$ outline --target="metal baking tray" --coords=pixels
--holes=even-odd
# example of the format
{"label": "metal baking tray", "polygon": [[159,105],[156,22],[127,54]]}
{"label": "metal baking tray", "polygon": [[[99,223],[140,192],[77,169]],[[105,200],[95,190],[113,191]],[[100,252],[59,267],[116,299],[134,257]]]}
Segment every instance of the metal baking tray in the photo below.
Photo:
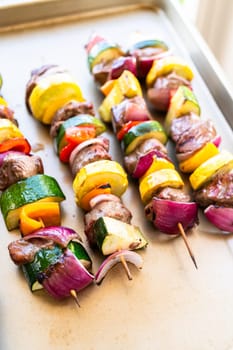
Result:
{"label": "metal baking tray", "polygon": [[[128,348],[139,350],[169,349],[208,350],[231,349],[233,345],[232,323],[233,319],[233,280],[231,276],[233,269],[233,244],[232,235],[222,235],[208,223],[200,212],[200,225],[188,236],[199,267],[196,271],[180,238],[171,239],[159,233],[145,219],[136,184],[129,180],[130,185],[123,197],[124,204],[133,212],[133,223],[140,226],[149,241],[148,247],[140,253],[144,260],[144,268],[139,272],[132,267],[133,281],[128,281],[121,266],[116,266],[100,286],[91,286],[79,293],[81,308],[77,308],[71,299],[57,302],[43,292],[31,293],[21,272],[10,260],[7,247],[12,240],[19,238],[18,231],[8,233],[0,216],[1,237],[0,252],[1,259],[0,316],[0,350],[22,349],[77,350],[123,350]],[[233,151],[232,125],[233,95],[229,85],[216,61],[195,28],[182,17],[173,1],[118,1],[116,6],[113,0],[90,1],[52,0],[31,2],[0,8],[0,21],[1,43],[0,67],[4,82],[2,93],[15,113],[21,129],[34,147],[41,143],[44,147],[37,152],[42,158],[46,174],[56,177],[66,195],[66,201],[62,203],[63,224],[75,229],[83,236],[83,213],[74,203],[71,174],[67,166],[61,164],[57,157],[47,128],[36,121],[28,114],[24,103],[25,87],[32,69],[47,63],[56,63],[68,68],[77,80],[86,99],[92,101],[97,109],[102,99],[88,71],[84,46],[93,31],[98,32],[127,47],[137,34],[153,35],[165,41],[178,54],[186,59],[194,69],[195,75],[193,87],[202,108],[202,116],[211,118],[223,139],[221,147]],[[110,129],[107,133],[111,142],[111,156],[122,163],[120,148]],[[101,260],[100,256],[90,251],[96,270]]]}

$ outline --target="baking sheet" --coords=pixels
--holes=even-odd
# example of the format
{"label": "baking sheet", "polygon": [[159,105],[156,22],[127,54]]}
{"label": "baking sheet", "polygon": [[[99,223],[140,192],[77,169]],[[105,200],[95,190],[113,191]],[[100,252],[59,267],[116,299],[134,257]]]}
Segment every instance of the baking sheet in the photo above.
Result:
{"label": "baking sheet", "polygon": [[[149,241],[149,245],[145,251],[140,252],[144,260],[144,268],[139,272],[132,267],[133,281],[128,281],[121,266],[116,266],[103,282],[101,286],[91,286],[79,293],[81,308],[77,308],[74,302],[70,299],[58,302],[47,296],[43,292],[31,293],[21,272],[10,260],[7,247],[12,240],[19,238],[18,231],[8,233],[0,216],[1,237],[0,252],[1,259],[0,314],[0,349],[6,350],[21,349],[36,349],[68,350],[143,349],[147,350],[160,349],[216,350],[233,348],[233,334],[232,330],[233,314],[233,280],[231,276],[233,269],[233,259],[232,255],[233,243],[232,236],[220,235],[217,230],[207,223],[200,211],[200,226],[188,237],[199,267],[196,271],[180,238],[168,240],[166,236],[158,233],[144,218],[143,207],[139,198],[137,186],[131,181],[129,188],[123,197],[124,204],[133,212],[133,223],[140,226]],[[151,33],[164,41],[178,54],[186,59],[196,72],[193,87],[201,105],[203,118],[211,117],[218,131],[223,137],[222,148],[233,151],[232,130],[191,60],[190,53],[178,35],[175,28],[163,10],[136,8],[109,15],[93,17],[50,25],[46,23],[38,28],[30,28],[1,34],[1,47],[0,66],[4,81],[2,92],[15,112],[20,128],[32,144],[43,143],[44,149],[36,153],[42,157],[46,174],[56,177],[68,199],[62,204],[63,218],[62,223],[75,229],[83,236],[83,213],[74,203],[71,174],[67,166],[61,164],[56,155],[46,127],[38,123],[28,114],[24,104],[25,86],[31,70],[44,64],[53,63],[61,64],[69,69],[77,80],[87,100],[92,100],[97,110],[102,99],[88,71],[84,46],[91,34],[95,31],[127,46],[138,32],[147,35]],[[106,133],[110,137],[112,158],[122,163],[122,157],[119,146],[110,130]],[[91,253],[95,272],[102,258]]]}

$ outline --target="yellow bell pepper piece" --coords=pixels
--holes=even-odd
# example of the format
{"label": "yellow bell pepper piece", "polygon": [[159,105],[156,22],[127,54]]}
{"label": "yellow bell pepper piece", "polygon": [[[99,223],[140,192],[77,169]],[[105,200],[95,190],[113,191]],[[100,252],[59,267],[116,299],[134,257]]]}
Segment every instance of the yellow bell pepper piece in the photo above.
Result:
{"label": "yellow bell pepper piece", "polygon": [[168,56],[161,59],[157,60],[154,61],[152,66],[146,78],[146,83],[147,87],[151,87],[154,83],[157,78],[161,76],[164,76],[172,72],[174,72],[178,75],[190,81],[193,79],[194,75],[192,70],[185,61],[178,57],[174,56]]}
{"label": "yellow bell pepper piece", "polygon": [[7,119],[0,119],[0,143],[13,138],[24,137],[22,133],[19,129],[14,123]]}
{"label": "yellow bell pepper piece", "polygon": [[175,118],[178,118],[188,114],[193,113],[199,116],[200,116],[201,112],[200,106],[196,97],[193,92],[188,87],[184,86],[180,86],[172,97],[169,108],[167,112],[164,125],[165,129],[168,134],[170,133],[170,129],[172,122]]}
{"label": "yellow bell pepper piece", "polygon": [[68,73],[59,73],[47,76],[41,78],[38,83],[33,90],[29,98],[29,104],[32,111],[33,116],[45,124],[51,124],[53,117],[57,110],[70,101],[73,100],[80,102],[84,101],[81,90],[77,84],[73,79]]}
{"label": "yellow bell pepper piece", "polygon": [[124,170],[120,164],[114,161],[108,160],[101,160],[89,164],[83,167],[77,174],[73,182],[73,188],[76,198],[77,205],[81,207],[82,199],[85,195],[94,189],[108,183],[111,187],[111,193],[119,197],[124,193],[128,186],[127,175]]}
{"label": "yellow bell pepper piece", "polygon": [[140,179],[139,182],[143,181],[144,178],[153,173],[156,171],[163,169],[175,169],[175,166],[171,162],[164,158],[158,157],[156,155],[153,157],[153,161],[151,165],[145,173]]}
{"label": "yellow bell pepper piece", "polygon": [[7,106],[8,106],[8,104],[5,99],[1,96],[0,97],[0,105]]}
{"label": "yellow bell pepper piece", "polygon": [[212,143],[207,143],[205,146],[196,152],[189,158],[180,163],[179,166],[180,170],[185,173],[190,173],[192,172],[199,167],[199,166],[210,158],[218,154],[219,153],[219,149]]}
{"label": "yellow bell pepper piece", "polygon": [[139,186],[139,190],[142,202],[145,204],[147,204],[151,201],[153,196],[158,189],[169,186],[175,188],[182,188],[184,185],[183,181],[180,176],[178,172],[174,169],[161,169],[150,174],[142,180]]}
{"label": "yellow bell pepper piece", "polygon": [[122,102],[125,97],[130,98],[134,97],[135,96],[142,96],[142,90],[139,82],[135,76],[130,71],[126,70],[125,70],[118,79],[116,79],[114,84],[108,95],[107,95],[102,103],[99,108],[99,113],[101,117],[101,119],[105,122],[111,122],[112,117],[111,112],[112,107]]}
{"label": "yellow bell pepper piece", "polygon": [[23,236],[27,235],[40,228],[50,226],[56,226],[60,225],[61,221],[60,208],[59,203],[55,202],[36,202],[34,203],[28,204],[23,207],[20,214],[20,230]]}
{"label": "yellow bell pepper piece", "polygon": [[212,176],[216,173],[216,171],[233,160],[233,155],[229,152],[225,150],[222,151],[222,152],[212,157],[200,165],[192,174],[189,178],[192,188],[195,190],[199,189],[203,184],[210,180]]}

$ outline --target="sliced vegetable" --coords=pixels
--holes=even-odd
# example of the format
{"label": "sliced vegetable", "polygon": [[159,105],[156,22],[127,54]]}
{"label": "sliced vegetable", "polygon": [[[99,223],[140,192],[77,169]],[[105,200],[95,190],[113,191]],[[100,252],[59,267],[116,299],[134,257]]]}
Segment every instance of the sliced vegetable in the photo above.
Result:
{"label": "sliced vegetable", "polygon": [[59,202],[65,199],[65,197],[59,185],[56,180],[52,177],[47,175],[41,174],[36,175],[20,181],[8,187],[2,194],[0,198],[0,205],[3,216],[7,227],[9,231],[14,229],[19,226],[19,222],[21,211],[24,205],[26,205],[30,203],[34,203],[38,201],[55,202]]}
{"label": "sliced vegetable", "polygon": [[105,41],[105,40],[102,36],[95,34],[93,35],[92,36],[88,42],[85,46],[85,51],[86,49],[87,55],[89,53],[93,46],[100,42]]}
{"label": "sliced vegetable", "polygon": [[179,234],[178,223],[181,223],[185,231],[189,229],[193,227],[197,222],[198,208],[197,203],[193,202],[180,202],[168,200],[161,199],[154,197],[152,201],[154,221],[153,222],[155,226],[158,230],[167,234]]}
{"label": "sliced vegetable", "polygon": [[19,129],[13,122],[7,119],[0,119],[0,144],[7,140],[9,140],[13,138],[22,138],[23,136],[22,132]]}
{"label": "sliced vegetable", "polygon": [[70,228],[62,226],[52,226],[50,227],[42,228],[30,234],[25,236],[24,239],[25,241],[29,241],[32,239],[37,239],[37,238],[46,240],[50,240],[57,244],[63,248],[66,248],[67,246],[70,242],[71,241],[75,239],[81,239],[81,238],[77,233],[77,232]]}
{"label": "sliced vegetable", "polygon": [[175,56],[168,56],[159,60],[155,60],[146,78],[146,83],[148,87],[152,87],[157,77],[164,76],[172,72],[174,72],[178,75],[190,81],[192,80],[194,75],[192,70],[186,62],[180,58]]}
{"label": "sliced vegetable", "polygon": [[82,197],[81,202],[80,200],[80,205],[83,209],[87,211],[91,210],[91,208],[90,203],[93,198],[101,194],[111,194],[111,185],[107,183],[107,184],[100,185],[100,186],[95,188]]}
{"label": "sliced vegetable", "polygon": [[179,163],[179,167],[182,172],[189,173],[193,172],[193,171],[210,158],[218,154],[219,153],[219,149],[212,143],[207,143],[205,146],[196,152],[189,158]]}
{"label": "sliced vegetable", "polygon": [[170,105],[165,119],[165,128],[168,134],[169,132],[170,134],[170,129],[172,122],[175,118],[178,118],[188,114],[193,113],[197,115],[200,115],[201,111],[200,106],[196,97],[194,94],[188,87],[184,86],[180,86],[176,91],[171,99]]}
{"label": "sliced vegetable", "polygon": [[145,247],[148,243],[140,231],[139,227],[132,225],[113,218],[107,217],[101,217],[94,223],[94,233],[97,244],[101,252],[105,255],[109,255],[123,249],[127,249],[132,250],[139,249]]}
{"label": "sliced vegetable", "polygon": [[111,186],[111,193],[119,197],[124,193],[128,185],[127,175],[124,170],[119,163],[109,160],[101,160],[89,164],[82,168],[77,174],[74,180],[73,185],[73,189],[75,193],[77,204],[81,207],[81,202],[83,197],[88,193],[93,190],[107,183]]}
{"label": "sliced vegetable", "polygon": [[117,134],[117,136],[116,134],[118,140],[121,141],[125,135],[132,127],[137,125],[141,123],[142,123],[142,121],[138,121],[132,120],[134,121],[129,121],[123,125],[123,126]]}
{"label": "sliced vegetable", "polygon": [[71,290],[79,291],[83,289],[92,283],[94,279],[94,277],[82,264],[69,249],[66,249],[63,255],[62,259],[62,263],[58,263],[54,265],[52,269],[52,273],[46,274],[42,282],[43,287],[47,290],[49,294],[56,298],[62,298],[69,297]]}
{"label": "sliced vegetable", "polygon": [[32,203],[24,205],[21,211],[20,216],[20,230],[23,236],[31,233],[36,230],[46,226],[56,226],[60,225],[61,221],[60,207],[58,202],[37,202],[36,203]]}
{"label": "sliced vegetable", "polygon": [[165,158],[157,156],[159,154],[155,155],[154,154],[152,162],[150,166],[143,175],[140,179],[141,182],[145,177],[146,177],[151,174],[159,170],[164,169],[175,169],[175,167],[173,163]]}
{"label": "sliced vegetable", "polygon": [[122,147],[126,155],[127,155],[133,151],[136,147],[146,139],[155,138],[161,142],[161,143],[165,144],[167,140],[167,137],[165,132],[161,124],[157,121],[153,120],[154,121],[150,120],[138,124],[130,129],[124,136],[122,140]]}
{"label": "sliced vegetable", "polygon": [[147,75],[151,68],[154,60],[160,58],[164,56],[164,53],[168,52],[168,47],[163,41],[155,39],[147,39],[136,42],[129,51],[129,54],[134,56],[137,60],[137,77],[140,79],[144,79]]}
{"label": "sliced vegetable", "polygon": [[68,102],[74,100],[80,102],[84,101],[81,91],[78,85],[74,81],[70,74],[66,73],[55,73],[50,75],[42,76],[39,80],[36,85],[33,89],[31,94],[29,98],[29,103],[33,116],[40,121],[46,124],[51,124],[54,115],[56,111]]}
{"label": "sliced vegetable", "polygon": [[1,73],[0,75],[0,90],[1,88],[3,83],[3,79]]}
{"label": "sliced vegetable", "polygon": [[121,250],[112,254],[106,258],[100,266],[95,276],[95,280],[98,285],[101,283],[107,274],[111,269],[114,266],[122,261],[122,257],[123,257],[125,261],[130,263],[137,267],[139,269],[141,269],[143,265],[143,260],[141,256],[135,252],[127,250]]}
{"label": "sliced vegetable", "polygon": [[115,80],[113,78],[112,80],[108,80],[100,87],[100,91],[102,92],[104,96],[107,96],[113,88],[114,84],[115,84]]}
{"label": "sliced vegetable", "polygon": [[82,264],[87,270],[90,270],[92,265],[92,263],[91,259],[86,250],[84,246],[81,242],[75,241],[70,241],[67,247],[76,257]]}
{"label": "sliced vegetable", "polygon": [[116,79],[120,77],[124,70],[126,70],[130,71],[133,75],[137,76],[137,69],[136,62],[136,58],[134,57],[126,56],[128,57],[121,56],[114,60],[112,63],[111,69],[109,73],[108,79]]}
{"label": "sliced vegetable", "polygon": [[60,259],[63,253],[62,248],[56,245],[54,247],[50,248],[44,248],[38,251],[35,255],[34,261],[23,265],[22,264],[22,269],[25,277],[32,292],[42,289],[43,289],[43,285],[40,283],[42,282],[44,277],[43,272],[50,268],[52,266],[59,262]]}
{"label": "sliced vegetable", "polygon": [[62,162],[69,162],[69,159],[72,152],[76,146],[85,141],[93,138],[96,137],[96,131],[95,127],[92,125],[90,126],[84,126],[72,127],[67,129],[65,135],[61,140],[60,144],[59,145],[59,157]]}
{"label": "sliced vegetable", "polygon": [[222,152],[212,157],[203,163],[193,172],[189,178],[192,188],[195,190],[199,189],[203,184],[210,180],[213,175],[214,175],[216,171],[233,160],[233,155],[229,152],[225,150],[222,151]]}
{"label": "sliced vegetable", "polygon": [[[23,272],[32,291],[35,291],[44,287],[52,296],[59,297],[65,297],[69,296],[71,290],[79,290],[83,288],[93,281],[94,278],[88,270],[91,266],[92,263],[90,258],[83,245],[79,242],[71,241],[65,250],[58,245],[48,248],[42,248],[36,253],[33,261],[29,263],[22,265]],[[59,287],[57,280],[62,283]],[[72,273],[69,277],[69,272]],[[48,283],[45,281],[49,279]]]}
{"label": "sliced vegetable", "polygon": [[229,207],[222,207],[211,205],[205,209],[204,213],[207,218],[211,223],[224,232],[233,233],[233,208]]}
{"label": "sliced vegetable", "polygon": [[142,91],[139,83],[137,79],[130,71],[126,70],[125,70],[118,79],[116,79],[114,84],[108,95],[105,98],[99,108],[99,113],[101,117],[101,119],[105,122],[111,122],[112,115],[111,114],[111,108],[116,105],[123,101],[125,97],[130,98],[136,96],[142,96]]}
{"label": "sliced vegetable", "polygon": [[175,188],[182,188],[184,185],[183,181],[180,176],[178,172],[174,169],[162,169],[152,173],[146,177],[145,176],[141,182],[140,181],[139,189],[141,197],[142,203],[146,204],[151,200],[153,196],[159,188],[165,187],[169,186]]}
{"label": "sliced vegetable", "polygon": [[160,48],[164,50],[164,51],[168,50],[168,46],[162,40],[154,39],[144,39],[139,41],[138,41],[135,43],[133,45],[129,50],[129,53],[132,55],[136,50],[141,49],[154,47],[152,48]]}
{"label": "sliced vegetable", "polygon": [[12,150],[24,153],[25,154],[29,154],[31,150],[31,147],[27,139],[25,138],[14,138],[7,140],[0,144],[0,153]]}
{"label": "sliced vegetable", "polygon": [[[58,133],[56,137],[56,144],[58,152],[59,152],[61,148],[68,144],[69,140],[72,141],[72,137],[71,135],[73,130],[77,130],[72,128],[76,127],[80,127],[81,126],[86,127],[87,126],[92,128],[93,127],[95,128],[95,132],[96,136],[102,133],[106,130],[106,127],[99,119],[87,114],[81,114],[76,116],[75,116],[63,122],[59,129]],[[84,134],[85,132],[85,128],[84,129],[80,129],[79,128],[80,133],[83,130]],[[68,135],[68,141],[67,138],[67,133]]]}
{"label": "sliced vegetable", "polygon": [[88,53],[88,63],[90,71],[92,71],[93,67],[103,61],[105,63],[110,62],[119,57],[124,56],[124,53],[120,47],[116,44],[108,42],[104,40],[100,40],[94,44],[91,48]]}

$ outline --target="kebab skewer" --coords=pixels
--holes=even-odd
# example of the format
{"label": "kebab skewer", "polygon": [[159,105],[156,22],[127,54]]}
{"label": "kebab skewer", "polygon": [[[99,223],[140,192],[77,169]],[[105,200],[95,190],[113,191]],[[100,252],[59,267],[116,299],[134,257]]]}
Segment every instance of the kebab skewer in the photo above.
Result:
{"label": "kebab skewer", "polygon": [[[107,272],[115,263],[126,260],[141,268],[142,260],[133,250],[145,247],[147,243],[139,228],[131,224],[132,214],[124,205],[121,199],[122,194],[126,191],[128,184],[127,176],[120,164],[112,160],[109,151],[109,140],[101,135],[105,132],[106,126],[98,119],[94,115],[93,105],[84,99],[80,89],[67,71],[58,66],[45,66],[32,72],[31,76],[26,89],[26,103],[31,114],[42,123],[50,125],[50,135],[54,140],[56,151],[61,161],[69,165],[74,179],[73,184],[76,203],[85,212],[84,217],[85,234],[91,247],[97,246],[102,254],[107,257],[101,266],[96,280],[99,284]],[[128,271],[128,277],[131,277]]]}
{"label": "kebab skewer", "polygon": [[[107,81],[101,90],[106,96],[99,109],[100,117],[106,121],[112,121],[113,129],[121,143],[125,157],[124,158],[125,166],[129,174],[135,178],[139,179],[140,185],[140,193],[142,201],[145,206],[145,211],[148,219],[154,222],[155,227],[164,233],[175,234],[180,233],[180,224],[186,229],[193,227],[197,221],[197,207],[196,203],[190,201],[190,197],[184,193],[183,188],[184,184],[167,155],[167,151],[164,145],[168,139],[161,125],[157,122],[153,121],[142,97],[142,91],[139,83],[132,72],[125,69],[118,79]],[[86,47],[89,62],[90,50],[94,50],[95,46],[95,42],[89,42]],[[190,249],[189,253],[196,267],[196,261]],[[172,215],[170,216],[166,214],[166,207],[170,208]],[[99,58],[105,63],[104,51]],[[174,218],[174,210],[176,210],[176,214]],[[186,238],[182,229],[182,235]],[[96,61],[100,60],[97,56]],[[158,209],[154,206],[157,205]]]}
{"label": "kebab skewer", "polygon": [[79,235],[72,229],[61,226],[61,219],[60,202],[64,200],[65,196],[55,178],[45,175],[42,161],[39,156],[31,154],[31,146],[18,127],[18,123],[4,98],[0,96],[0,175],[1,179],[0,184],[1,193],[0,202],[1,211],[8,230],[19,229],[22,237],[16,241],[10,243],[8,247],[10,256],[14,263],[21,267],[31,290],[35,291],[43,288],[52,296],[56,298],[63,298],[72,295],[78,302],[76,293],[93,282],[94,277],[91,272],[92,263]]}
{"label": "kebab skewer", "polygon": [[188,174],[196,202],[204,209],[204,213],[208,220],[218,228],[223,231],[228,232],[233,232],[233,189],[232,185],[233,175],[233,156],[231,152],[219,149],[221,138],[217,133],[215,128],[211,120],[201,118],[195,111],[200,108],[196,96],[187,87],[181,86],[173,96],[165,121],[166,128],[175,144],[177,157],[181,171]]}

